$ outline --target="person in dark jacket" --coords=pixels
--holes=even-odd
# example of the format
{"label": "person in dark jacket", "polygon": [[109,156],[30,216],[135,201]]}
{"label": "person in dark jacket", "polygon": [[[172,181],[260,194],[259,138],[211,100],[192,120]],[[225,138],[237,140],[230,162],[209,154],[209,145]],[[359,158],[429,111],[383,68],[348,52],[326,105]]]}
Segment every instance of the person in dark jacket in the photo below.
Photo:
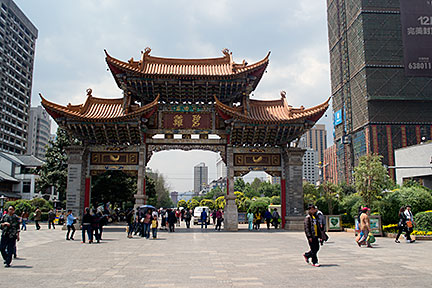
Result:
{"label": "person in dark jacket", "polygon": [[82,243],[85,243],[86,241],[85,237],[85,233],[87,233],[89,241],[89,243],[92,243],[93,241],[92,228],[91,223],[92,225],[92,217],[90,213],[90,209],[88,207],[86,208],[85,209],[85,214],[83,215],[82,222]]}
{"label": "person in dark jacket", "polygon": [[169,228],[169,232],[175,232],[175,227],[174,229],[175,224],[177,221],[177,219],[174,211],[170,209],[168,211],[168,220]]}
{"label": "person in dark jacket", "polygon": [[318,222],[318,219],[314,216],[317,210],[315,206],[309,203],[308,209],[308,213],[304,221],[304,228],[306,236],[308,243],[310,247],[310,251],[303,254],[304,259],[308,264],[310,258],[312,261],[312,266],[316,267],[320,267],[318,260],[317,254],[320,248],[319,239],[321,236],[320,226]]}
{"label": "person in dark jacket", "polygon": [[406,231],[406,219],[407,219],[404,212],[405,212],[405,206],[402,206],[399,211],[399,216],[398,229],[398,233],[395,240],[396,243],[400,243],[399,238],[401,234],[405,231]]}
{"label": "person in dark jacket", "polygon": [[187,210],[184,217],[185,217],[186,226],[189,230],[190,227],[190,224],[192,216],[192,214],[190,210],[188,208]]}
{"label": "person in dark jacket", "polygon": [[267,228],[269,231],[270,229],[270,228],[272,217],[272,213],[267,209],[264,214],[264,218],[266,222]]}
{"label": "person in dark jacket", "polygon": [[56,217],[56,215],[53,210],[50,210],[48,213],[48,227],[50,230],[52,225],[53,229],[55,229],[54,221]]}
{"label": "person in dark jacket", "polygon": [[100,222],[101,218],[100,215],[102,214],[97,213],[95,209],[93,210],[93,214],[91,218],[91,224],[92,230],[94,234],[95,238],[98,244],[99,242],[100,244]]}
{"label": "person in dark jacket", "polygon": [[132,209],[127,213],[126,218],[126,219],[128,226],[128,231],[127,236],[128,238],[132,238],[133,237],[132,234],[134,230],[134,221],[135,221],[134,217],[135,213],[133,209]]}

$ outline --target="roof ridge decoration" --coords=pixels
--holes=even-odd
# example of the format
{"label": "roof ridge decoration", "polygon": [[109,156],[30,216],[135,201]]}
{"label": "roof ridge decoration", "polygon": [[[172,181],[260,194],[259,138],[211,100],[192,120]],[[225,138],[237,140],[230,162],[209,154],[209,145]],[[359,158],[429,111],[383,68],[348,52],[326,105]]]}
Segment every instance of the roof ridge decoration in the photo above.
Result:
{"label": "roof ridge decoration", "polygon": [[224,114],[225,118],[236,118],[243,122],[273,124],[279,124],[290,123],[307,120],[317,122],[327,109],[329,105],[330,97],[325,102],[310,108],[305,109],[302,105],[300,108],[294,108],[286,102],[285,93],[281,93],[281,98],[274,100],[254,100],[250,99],[249,108],[246,114],[240,112],[235,107],[231,107],[223,103],[215,96],[214,97],[217,109]]}
{"label": "roof ridge decoration", "polygon": [[65,106],[60,105],[47,100],[40,94],[41,100],[41,104],[54,119],[66,117],[74,120],[83,121],[105,122],[129,120],[143,117],[147,118],[156,111],[159,100],[159,95],[150,103],[135,109],[124,109],[123,104],[124,98],[96,98],[91,95],[91,89],[87,89],[87,98],[85,104],[73,105],[69,104]]}
{"label": "roof ridge decoration", "polygon": [[141,53],[141,60],[135,61],[133,57],[126,62],[122,61],[111,56],[104,49],[106,56],[106,60],[111,71],[119,69],[122,70],[127,70],[134,73],[153,75],[177,75],[200,76],[231,76],[254,71],[262,67],[264,71],[269,61],[270,51],[262,60],[249,65],[244,59],[240,64],[233,61],[232,53],[226,48],[222,50],[224,56],[215,58],[186,59],[178,58],[169,58],[150,56],[151,48],[147,47]]}

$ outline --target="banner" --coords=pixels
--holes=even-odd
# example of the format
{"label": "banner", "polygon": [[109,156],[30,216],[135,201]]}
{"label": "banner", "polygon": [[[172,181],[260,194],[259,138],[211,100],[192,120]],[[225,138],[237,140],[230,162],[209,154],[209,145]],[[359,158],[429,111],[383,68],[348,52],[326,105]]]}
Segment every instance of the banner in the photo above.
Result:
{"label": "banner", "polygon": [[400,6],[402,30],[402,35],[404,50],[404,60],[405,76],[432,77],[432,0],[400,0]]}

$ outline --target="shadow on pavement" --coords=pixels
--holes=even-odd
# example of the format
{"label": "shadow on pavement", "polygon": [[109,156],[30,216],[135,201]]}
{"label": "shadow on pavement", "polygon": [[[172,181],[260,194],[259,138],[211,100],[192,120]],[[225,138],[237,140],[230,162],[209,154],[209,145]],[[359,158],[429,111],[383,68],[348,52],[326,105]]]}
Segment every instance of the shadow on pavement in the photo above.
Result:
{"label": "shadow on pavement", "polygon": [[13,265],[12,263],[11,267],[8,268],[24,269],[28,269],[33,268],[33,266],[23,265]]}
{"label": "shadow on pavement", "polygon": [[335,264],[321,264],[320,268],[321,267],[338,267],[341,265]]}

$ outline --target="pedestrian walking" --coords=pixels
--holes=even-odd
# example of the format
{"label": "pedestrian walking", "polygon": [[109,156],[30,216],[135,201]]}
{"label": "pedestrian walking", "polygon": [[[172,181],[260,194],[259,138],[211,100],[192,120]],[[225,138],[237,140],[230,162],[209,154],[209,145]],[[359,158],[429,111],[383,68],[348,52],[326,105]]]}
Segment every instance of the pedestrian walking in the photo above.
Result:
{"label": "pedestrian walking", "polygon": [[175,232],[175,227],[174,227],[176,222],[176,218],[175,213],[172,209],[168,209],[168,215],[167,219],[169,227],[169,232]]}
{"label": "pedestrian walking", "polygon": [[271,220],[272,220],[272,216],[271,212],[267,209],[264,214],[264,218],[266,222],[267,228],[269,230],[270,230]]}
{"label": "pedestrian walking", "polygon": [[360,234],[357,241],[358,246],[360,247],[363,245],[367,245],[367,247],[372,248],[372,246],[368,240],[370,238],[368,238],[370,231],[370,222],[368,214],[370,210],[368,207],[363,207],[361,211],[360,219],[359,224]]}
{"label": "pedestrian walking", "polygon": [[50,230],[52,225],[53,229],[55,229],[54,221],[56,217],[56,215],[53,210],[50,210],[48,213],[48,227]]}
{"label": "pedestrian walking", "polygon": [[180,227],[180,223],[181,213],[179,208],[177,208],[177,210],[175,212],[177,227]]}
{"label": "pedestrian walking", "polygon": [[29,213],[27,211],[23,211],[23,213],[21,215],[21,230],[27,231],[26,230],[26,225],[29,217]]}
{"label": "pedestrian walking", "polygon": [[97,243],[100,243],[100,226],[101,214],[97,213],[96,209],[93,209],[93,214],[91,218],[91,224],[92,232],[94,233],[94,237]]}
{"label": "pedestrian walking", "polygon": [[151,215],[151,210],[149,209],[148,208],[147,212],[142,220],[143,222],[143,227],[144,233],[142,237],[146,237],[144,238],[148,239],[150,238],[150,227],[152,218]]}
{"label": "pedestrian walking", "polygon": [[322,246],[324,242],[328,241],[328,235],[324,232],[326,232],[326,220],[325,216],[321,211],[316,208],[316,212],[315,215],[318,220],[318,225],[319,223],[321,233],[320,242],[321,246]]}
{"label": "pedestrian walking", "polygon": [[81,224],[82,232],[82,243],[84,243],[86,242],[85,233],[87,233],[88,239],[90,245],[93,241],[93,237],[92,226],[91,227],[92,221],[92,217],[90,213],[90,209],[87,207],[86,209],[85,207],[85,212],[82,219],[82,226]]}
{"label": "pedestrian walking", "polygon": [[3,215],[2,219],[0,220],[2,232],[0,243],[0,250],[4,261],[5,267],[10,267],[12,261],[12,257],[15,253],[15,259],[16,257],[16,242],[20,240],[20,235],[19,237],[20,229],[20,220],[18,216],[14,214],[16,209],[12,206],[9,206],[7,210],[7,214]]}
{"label": "pedestrian walking", "polygon": [[132,234],[134,231],[134,221],[135,223],[134,215],[135,213],[133,209],[132,209],[127,213],[126,218],[126,219],[128,226],[127,237],[129,238],[133,238]]}
{"label": "pedestrian walking", "polygon": [[222,209],[218,209],[216,212],[216,223],[215,230],[221,231],[219,230],[221,230],[221,226],[224,219],[223,218],[223,214]]}
{"label": "pedestrian walking", "polygon": [[160,215],[161,213],[161,228],[159,229],[163,230],[166,230],[167,222],[167,213],[165,209],[162,209]]}
{"label": "pedestrian walking", "polygon": [[250,208],[247,215],[248,225],[248,230],[251,231],[253,230],[253,227],[254,215],[251,211]]}
{"label": "pedestrian walking", "polygon": [[260,230],[261,219],[262,217],[261,213],[258,209],[257,212],[255,214],[255,224],[256,230]]}
{"label": "pedestrian walking", "polygon": [[37,207],[34,213],[34,218],[36,229],[36,230],[40,230],[41,226],[40,228],[39,222],[41,221],[42,214],[41,210]]}
{"label": "pedestrian walking", "polygon": [[205,229],[207,229],[207,213],[205,208],[203,208],[203,211],[201,213],[201,228],[202,230],[204,225],[205,225]]}
{"label": "pedestrian walking", "polygon": [[151,223],[152,235],[153,239],[156,239],[157,237],[158,219],[157,216],[153,216],[152,222]]}
{"label": "pedestrian walking", "polygon": [[399,216],[398,229],[398,233],[395,240],[396,243],[400,243],[399,238],[403,232],[407,232],[406,229],[406,221],[407,219],[404,212],[405,212],[405,206],[402,206],[399,211],[398,216]]}
{"label": "pedestrian walking", "polygon": [[216,225],[217,211],[216,209],[212,212],[211,216],[213,221],[213,225],[217,226]]}
{"label": "pedestrian walking", "polygon": [[304,228],[306,236],[310,249],[309,251],[303,254],[303,256],[306,262],[309,263],[309,259],[313,260],[312,261],[312,266],[316,267],[320,267],[318,260],[317,254],[320,248],[319,241],[320,235],[320,228],[318,223],[318,219],[314,216],[316,212],[315,206],[309,203],[308,209],[308,213],[304,221]]}
{"label": "pedestrian walking", "polygon": [[279,219],[280,218],[279,214],[276,207],[275,209],[274,207],[274,210],[272,214],[273,226],[276,228],[274,229],[278,229]]}
{"label": "pedestrian walking", "polygon": [[415,241],[416,240],[412,240],[410,235],[413,232],[414,224],[415,226],[413,214],[411,210],[411,206],[410,205],[406,205],[405,212],[404,212],[406,219],[406,242],[409,243],[414,243]]}
{"label": "pedestrian walking", "polygon": [[[68,210],[66,219],[67,229],[66,240],[74,240],[74,238],[73,237],[76,229],[75,229],[74,225],[76,222],[76,218],[73,216],[72,211],[73,210]],[[70,232],[70,231],[72,231],[71,235]]]}
{"label": "pedestrian walking", "polygon": [[191,228],[190,227],[190,224],[192,216],[191,210],[187,209],[187,210],[184,217],[186,218],[184,218],[185,220],[187,229]]}

